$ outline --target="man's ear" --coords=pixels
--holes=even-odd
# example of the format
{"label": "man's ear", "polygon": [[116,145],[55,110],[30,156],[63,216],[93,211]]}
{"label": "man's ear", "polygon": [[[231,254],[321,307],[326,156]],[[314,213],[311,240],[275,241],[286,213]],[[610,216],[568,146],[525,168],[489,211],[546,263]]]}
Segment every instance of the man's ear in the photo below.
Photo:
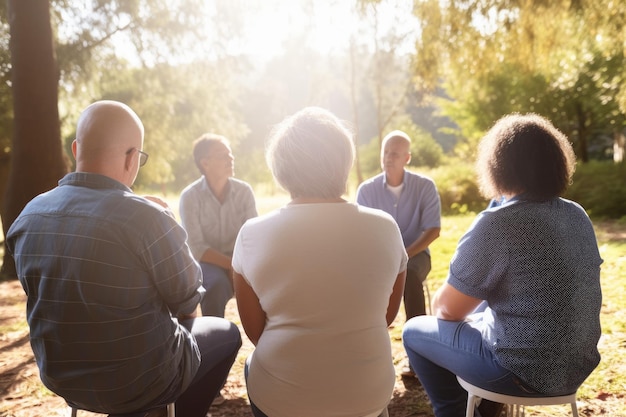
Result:
{"label": "man's ear", "polygon": [[[138,151],[136,149],[132,149],[131,152],[127,152],[125,156],[126,156],[124,165],[125,171],[130,171],[132,168],[133,162],[135,158],[135,157],[134,153]],[[137,158],[137,163],[139,163],[139,158]]]}
{"label": "man's ear", "polygon": [[405,165],[408,165],[410,163],[411,159],[411,154],[410,151],[407,155],[407,159],[406,160]]}
{"label": "man's ear", "polygon": [[76,139],[74,139],[71,145],[72,154],[75,160],[76,160],[77,148],[77,143]]}

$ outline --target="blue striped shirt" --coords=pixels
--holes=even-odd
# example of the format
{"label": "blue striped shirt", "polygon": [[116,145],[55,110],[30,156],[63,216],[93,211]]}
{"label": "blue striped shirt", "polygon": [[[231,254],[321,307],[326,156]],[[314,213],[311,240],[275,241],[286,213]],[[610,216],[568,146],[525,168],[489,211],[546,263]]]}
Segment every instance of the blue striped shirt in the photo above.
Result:
{"label": "blue striped shirt", "polygon": [[27,295],[27,316],[32,346],[43,383],[51,390],[73,404],[94,411],[117,413],[135,411],[160,399],[165,393],[180,392],[190,383],[199,365],[199,353],[194,338],[171,315],[193,313],[202,295],[201,272],[186,243],[186,233],[167,210],[135,194],[126,186],[108,177],[90,173],[71,173],[64,177],[56,188],[33,199],[14,222],[7,235],[7,245],[15,260],[18,276]]}

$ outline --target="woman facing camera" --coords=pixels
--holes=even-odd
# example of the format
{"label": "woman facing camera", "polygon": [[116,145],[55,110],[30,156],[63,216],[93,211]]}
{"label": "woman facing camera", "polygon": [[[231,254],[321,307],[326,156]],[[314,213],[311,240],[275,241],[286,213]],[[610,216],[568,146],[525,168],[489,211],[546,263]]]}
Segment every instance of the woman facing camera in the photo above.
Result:
{"label": "woman facing camera", "polygon": [[[568,139],[547,120],[537,115],[509,115],[499,120],[483,139],[479,147],[477,167],[481,189],[485,197],[500,200],[499,204],[480,213],[459,243],[451,262],[447,280],[432,299],[434,317],[418,317],[406,322],[403,332],[404,345],[410,360],[430,399],[437,417],[460,416],[465,414],[467,394],[456,381],[457,375],[472,384],[491,391],[518,396],[556,396],[574,393],[600,361],[597,345],[600,335],[599,311],[601,306],[600,269],[601,260],[592,224],[583,208],[574,202],[559,197],[570,183],[575,164],[575,157]],[[483,401],[478,409],[482,416],[498,415],[499,405]]]}
{"label": "woman facing camera", "polygon": [[306,108],[281,122],[272,133],[267,151],[267,162],[277,183],[291,194],[291,203],[266,215],[247,221],[239,232],[233,255],[234,284],[239,313],[245,332],[256,347],[246,368],[248,393],[255,416],[289,417],[378,416],[386,407],[391,397],[395,381],[388,327],[397,314],[403,292],[407,258],[399,230],[392,217],[383,212],[349,203],[342,198],[354,158],[354,147],[350,133],[332,113],[319,108]]}

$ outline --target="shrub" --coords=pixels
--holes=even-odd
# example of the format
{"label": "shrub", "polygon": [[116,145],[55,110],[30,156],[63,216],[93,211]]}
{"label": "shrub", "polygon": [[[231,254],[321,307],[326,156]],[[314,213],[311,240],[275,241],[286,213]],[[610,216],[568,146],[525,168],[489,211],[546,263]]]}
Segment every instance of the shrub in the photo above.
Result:
{"label": "shrub", "polygon": [[477,185],[474,165],[460,161],[453,161],[432,171],[428,175],[435,181],[441,198],[442,214],[446,215],[453,214],[462,214],[470,212],[478,212],[482,210],[487,206],[487,202],[480,193]]}
{"label": "shrub", "polygon": [[564,197],[577,202],[582,205],[591,217],[598,218],[626,219],[626,163],[617,164],[610,161],[592,161],[585,164],[579,164],[573,178],[573,182],[565,193]]}

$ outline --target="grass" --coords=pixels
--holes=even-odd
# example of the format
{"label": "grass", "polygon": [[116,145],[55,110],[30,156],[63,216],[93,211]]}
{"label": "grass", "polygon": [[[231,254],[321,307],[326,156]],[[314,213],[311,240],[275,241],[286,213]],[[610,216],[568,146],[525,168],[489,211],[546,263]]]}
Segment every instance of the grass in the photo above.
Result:
{"label": "grass", "polygon": [[[601,318],[603,333],[599,345],[602,360],[600,364],[585,382],[578,392],[579,408],[580,415],[626,416],[626,403],[624,395],[626,391],[626,359],[623,353],[626,346],[626,293],[623,289],[626,275],[626,223],[608,222],[595,222],[601,256],[604,260],[601,277],[602,281],[603,299]],[[440,237],[431,245],[433,267],[427,282],[432,294],[446,278],[449,263],[459,239],[469,227],[475,216],[471,214],[454,216],[443,216],[442,221],[442,229]],[[56,399],[44,399],[54,396],[41,386],[36,374],[23,379],[21,385],[30,385],[27,391],[31,392],[30,397],[33,402],[41,401],[48,402]],[[288,197],[279,192],[267,197],[257,198],[258,210],[262,214],[281,206],[289,201]],[[571,415],[567,407],[527,407],[526,416],[566,416]],[[401,312],[390,332],[394,351],[402,350],[401,335],[403,319]],[[24,333],[26,324],[21,316],[19,322],[7,323],[0,327],[0,334],[7,336],[14,332]],[[415,400],[408,407],[413,415],[432,415],[429,404],[423,400]],[[247,345],[240,353],[231,373],[241,375],[245,358],[253,348]],[[19,315],[24,311],[23,300],[7,297],[2,300],[4,305],[19,305]],[[177,215],[177,197],[165,198]],[[10,416],[9,409],[0,406],[0,416]],[[238,322],[238,317],[233,317],[233,321]],[[396,359],[405,355],[395,355]],[[10,407],[16,406],[6,403]]]}

